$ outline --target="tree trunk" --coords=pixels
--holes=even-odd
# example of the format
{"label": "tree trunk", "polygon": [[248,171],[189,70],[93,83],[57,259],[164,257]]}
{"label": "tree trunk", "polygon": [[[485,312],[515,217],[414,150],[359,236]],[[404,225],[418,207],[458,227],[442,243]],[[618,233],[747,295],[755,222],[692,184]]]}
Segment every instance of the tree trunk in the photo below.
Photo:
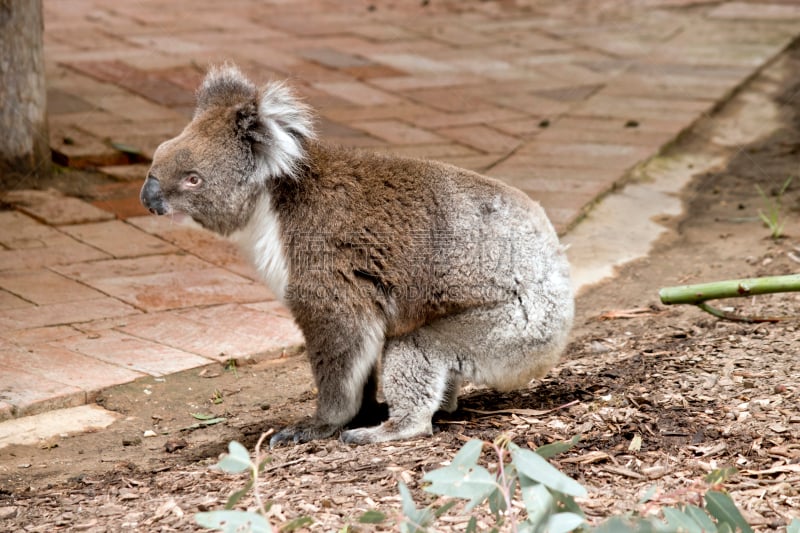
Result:
{"label": "tree trunk", "polygon": [[46,119],[46,92],[43,50],[43,25],[42,0],[0,0],[0,188],[35,187],[38,182],[49,175],[51,168],[51,160]]}

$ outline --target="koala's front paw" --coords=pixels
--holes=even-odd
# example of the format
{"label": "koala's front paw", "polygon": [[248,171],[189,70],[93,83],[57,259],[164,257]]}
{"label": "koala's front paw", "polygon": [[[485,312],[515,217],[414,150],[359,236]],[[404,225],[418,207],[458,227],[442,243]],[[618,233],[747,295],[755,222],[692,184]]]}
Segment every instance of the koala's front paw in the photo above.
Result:
{"label": "koala's front paw", "polygon": [[298,444],[329,437],[335,433],[341,426],[326,424],[322,424],[310,420],[286,428],[276,433],[270,440],[270,448],[285,444],[291,443]]}

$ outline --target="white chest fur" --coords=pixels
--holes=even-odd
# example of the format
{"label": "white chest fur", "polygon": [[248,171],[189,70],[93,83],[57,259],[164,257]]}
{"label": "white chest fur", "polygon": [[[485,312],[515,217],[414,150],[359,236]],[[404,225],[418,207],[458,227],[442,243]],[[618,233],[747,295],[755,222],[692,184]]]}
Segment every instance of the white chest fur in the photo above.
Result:
{"label": "white chest fur", "polygon": [[271,197],[265,193],[259,200],[247,225],[242,229],[229,236],[232,241],[236,242],[255,267],[257,271],[278,299],[283,300],[288,282],[288,265],[281,235],[280,221],[271,204]]}

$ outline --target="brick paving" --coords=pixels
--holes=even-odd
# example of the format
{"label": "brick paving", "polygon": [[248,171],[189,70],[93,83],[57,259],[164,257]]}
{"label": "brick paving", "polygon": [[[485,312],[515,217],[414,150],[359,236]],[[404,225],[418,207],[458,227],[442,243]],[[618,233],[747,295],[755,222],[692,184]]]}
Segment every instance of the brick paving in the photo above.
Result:
{"label": "brick paving", "polygon": [[277,357],[303,341],[292,320],[229,244],[211,235],[147,216],[135,197],[149,159],[159,142],[179,132],[192,113],[193,91],[209,64],[233,60],[257,81],[287,78],[318,111],[320,134],[335,142],[405,155],[439,159],[505,179],[541,202],[561,232],[567,231],[597,198],[624,180],[628,170],[656,153],[800,35],[800,8],[794,0],[708,1],[694,0],[579,0],[382,2],[315,0],[286,2],[193,0],[118,2],[99,0],[45,0],[45,42],[51,144],[57,164],[99,170],[110,178],[85,201],[52,192],[13,191],[2,198],[11,208],[0,213],[0,420],[91,401],[102,388],[145,376],[158,376],[219,361]]}

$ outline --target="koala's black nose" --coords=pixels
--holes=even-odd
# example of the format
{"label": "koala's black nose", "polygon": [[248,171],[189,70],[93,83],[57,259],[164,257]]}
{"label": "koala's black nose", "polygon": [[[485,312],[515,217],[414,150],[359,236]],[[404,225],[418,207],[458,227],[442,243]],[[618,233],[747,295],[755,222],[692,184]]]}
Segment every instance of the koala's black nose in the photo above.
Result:
{"label": "koala's black nose", "polygon": [[159,215],[163,215],[167,213],[167,208],[163,196],[159,181],[151,175],[148,175],[141,190],[140,197],[141,202],[152,214]]}

